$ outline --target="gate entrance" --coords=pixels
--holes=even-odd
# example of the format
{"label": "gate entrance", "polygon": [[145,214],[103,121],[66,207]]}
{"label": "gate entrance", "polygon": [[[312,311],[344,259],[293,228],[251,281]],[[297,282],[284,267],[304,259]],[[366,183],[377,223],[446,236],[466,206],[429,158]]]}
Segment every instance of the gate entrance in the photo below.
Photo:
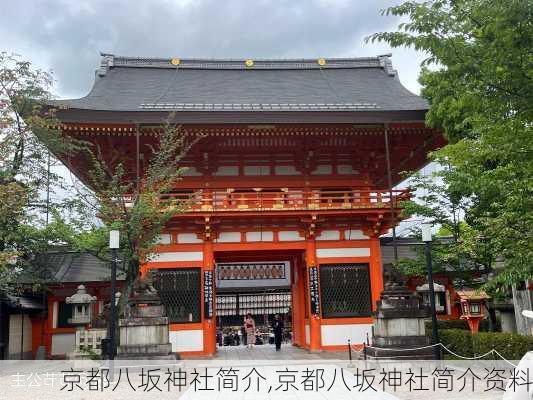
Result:
{"label": "gate entrance", "polygon": [[244,319],[249,313],[254,320],[256,329],[254,345],[263,346],[273,346],[274,338],[272,326],[275,317],[278,313],[284,324],[283,343],[299,345],[302,328],[298,325],[303,322],[302,312],[305,302],[304,283],[306,275],[299,269],[303,269],[303,253],[272,256],[272,252],[269,259],[256,253],[255,255],[238,254],[226,255],[216,258],[215,272],[216,302],[215,312],[217,329],[216,338],[218,347],[247,345],[247,336],[244,327]]}
{"label": "gate entrance", "polygon": [[217,293],[216,299],[217,317],[217,337],[218,347],[247,345],[246,333],[243,328],[243,322],[246,315],[251,314],[256,326],[256,339],[254,344],[259,345],[273,344],[273,335],[271,327],[276,314],[279,314],[284,323],[283,342],[288,343],[292,342],[292,316],[290,287],[281,289],[266,289],[259,291],[244,290],[225,293]]}

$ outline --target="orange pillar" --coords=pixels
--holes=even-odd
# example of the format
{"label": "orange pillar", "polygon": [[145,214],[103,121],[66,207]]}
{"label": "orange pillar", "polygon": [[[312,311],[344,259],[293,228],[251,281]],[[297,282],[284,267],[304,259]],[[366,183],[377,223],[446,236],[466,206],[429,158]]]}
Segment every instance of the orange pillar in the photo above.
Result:
{"label": "orange pillar", "polygon": [[383,271],[381,257],[381,250],[379,237],[375,236],[370,239],[370,272],[372,306],[373,310],[376,310],[376,304],[380,297],[381,293],[384,289],[383,276]]}
{"label": "orange pillar", "polygon": [[[322,350],[321,343],[321,329],[320,314],[314,314],[311,308],[311,299],[308,295],[309,300],[306,306],[309,310],[310,336],[310,345],[309,350],[312,352],[319,352]],[[307,279],[309,283],[308,287],[311,288],[310,277],[309,272],[312,266],[318,268],[316,261],[316,243],[314,237],[310,237],[307,239],[306,252],[306,265]]]}
{"label": "orange pillar", "polygon": [[[213,281],[212,284],[212,292],[213,296],[212,300],[212,308],[213,312],[211,318],[206,315],[206,310],[204,304],[203,314],[204,346],[204,353],[207,355],[214,355],[216,351],[216,329],[215,294],[214,258],[212,241],[207,238],[204,240],[203,253],[203,276],[202,281],[205,283],[204,281],[206,277],[206,272],[210,272]],[[203,305],[205,298],[201,300]],[[204,293],[203,289],[202,293]]]}

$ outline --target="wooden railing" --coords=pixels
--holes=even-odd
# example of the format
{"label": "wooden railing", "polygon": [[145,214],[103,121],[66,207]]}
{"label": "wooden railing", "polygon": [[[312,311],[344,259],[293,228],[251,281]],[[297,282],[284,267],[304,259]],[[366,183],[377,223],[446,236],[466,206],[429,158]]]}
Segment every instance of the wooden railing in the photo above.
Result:
{"label": "wooden railing", "polygon": [[219,189],[169,193],[163,197],[171,203],[180,204],[186,212],[264,211],[315,210],[353,209],[376,208],[391,208],[391,202],[394,208],[399,207],[399,202],[410,199],[410,193],[408,189],[391,191],[385,190],[361,190],[357,189],[343,190],[286,188],[278,190],[256,188],[249,190]]}

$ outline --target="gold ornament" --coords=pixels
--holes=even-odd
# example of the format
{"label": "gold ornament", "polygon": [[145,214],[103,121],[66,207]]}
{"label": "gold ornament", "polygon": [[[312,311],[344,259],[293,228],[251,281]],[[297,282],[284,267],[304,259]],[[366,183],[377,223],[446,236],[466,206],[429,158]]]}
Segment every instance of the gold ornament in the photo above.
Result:
{"label": "gold ornament", "polygon": [[319,58],[321,59],[317,59],[319,60],[317,61],[320,66],[324,66],[326,64],[326,60],[323,58]]}
{"label": "gold ornament", "polygon": [[171,60],[171,64],[175,66],[179,65],[181,61],[179,58],[172,58]]}
{"label": "gold ornament", "polygon": [[252,59],[248,59],[245,61],[245,65],[248,67],[252,67],[254,65],[254,61]]}

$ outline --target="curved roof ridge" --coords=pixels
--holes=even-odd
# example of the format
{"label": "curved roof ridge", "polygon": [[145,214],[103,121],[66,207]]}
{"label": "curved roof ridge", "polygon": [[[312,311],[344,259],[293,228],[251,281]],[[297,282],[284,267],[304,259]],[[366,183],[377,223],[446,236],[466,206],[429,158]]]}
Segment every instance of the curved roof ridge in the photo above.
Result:
{"label": "curved roof ridge", "polygon": [[329,58],[260,58],[256,59],[226,58],[172,58],[150,57],[139,57],[119,56],[107,53],[101,53],[102,58],[99,71],[99,75],[105,75],[108,69],[116,67],[145,68],[188,69],[217,69],[250,70],[311,69],[328,69],[379,68],[384,69],[390,76],[395,76],[396,72],[392,67],[390,60],[391,54],[387,54],[373,57]]}

